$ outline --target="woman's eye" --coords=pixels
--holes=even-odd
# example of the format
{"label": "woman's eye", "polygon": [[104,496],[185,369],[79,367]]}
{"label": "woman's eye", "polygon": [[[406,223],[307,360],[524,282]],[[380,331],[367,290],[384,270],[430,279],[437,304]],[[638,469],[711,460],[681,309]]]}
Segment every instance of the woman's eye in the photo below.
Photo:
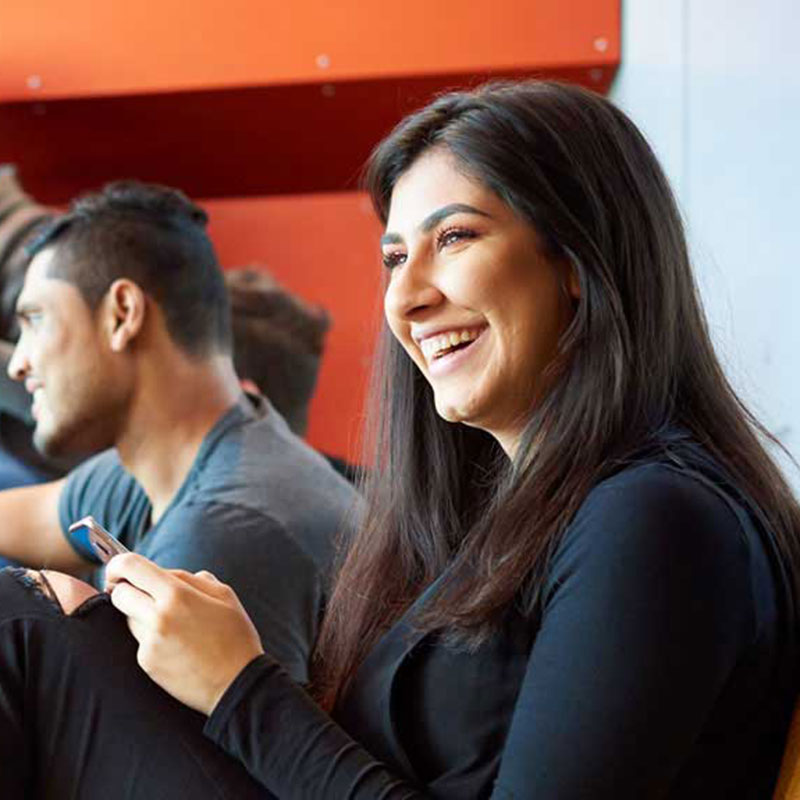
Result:
{"label": "woman's eye", "polygon": [[382,258],[384,266],[390,270],[405,262],[406,254],[399,251],[392,251],[390,252],[385,252]]}
{"label": "woman's eye", "polygon": [[437,249],[441,249],[448,246],[459,243],[464,240],[475,238],[477,234],[472,230],[464,228],[448,228],[438,233],[436,241]]}

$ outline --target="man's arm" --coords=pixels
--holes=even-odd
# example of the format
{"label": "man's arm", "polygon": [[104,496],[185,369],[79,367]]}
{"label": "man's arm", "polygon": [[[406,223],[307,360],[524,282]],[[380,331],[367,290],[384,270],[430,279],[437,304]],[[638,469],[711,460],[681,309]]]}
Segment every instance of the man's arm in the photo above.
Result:
{"label": "man's arm", "polygon": [[93,566],[73,549],[63,532],[59,517],[59,499],[65,484],[65,478],[52,482],[0,491],[0,555],[34,568],[44,567],[78,575],[84,574]]}

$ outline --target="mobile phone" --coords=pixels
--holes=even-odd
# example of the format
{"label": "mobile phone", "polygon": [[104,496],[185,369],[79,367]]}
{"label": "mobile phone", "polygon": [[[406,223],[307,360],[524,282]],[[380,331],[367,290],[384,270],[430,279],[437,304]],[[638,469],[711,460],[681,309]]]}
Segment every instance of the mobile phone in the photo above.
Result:
{"label": "mobile phone", "polygon": [[107,563],[114,555],[130,551],[99,524],[90,514],[69,526],[68,530],[69,536],[94,553],[103,563]]}

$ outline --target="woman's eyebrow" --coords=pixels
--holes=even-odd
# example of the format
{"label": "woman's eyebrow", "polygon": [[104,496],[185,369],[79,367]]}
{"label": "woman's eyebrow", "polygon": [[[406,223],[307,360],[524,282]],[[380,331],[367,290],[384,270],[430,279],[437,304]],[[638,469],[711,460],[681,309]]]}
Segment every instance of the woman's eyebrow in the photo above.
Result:
{"label": "woman's eyebrow", "polygon": [[[462,203],[451,203],[433,212],[425,218],[419,227],[422,232],[427,233],[437,226],[441,221],[451,215],[458,213],[467,213],[476,214],[484,217],[491,218],[490,214],[475,207]],[[396,233],[386,233],[381,238],[380,242],[381,246],[388,244],[397,244],[403,242],[403,237]]]}
{"label": "woman's eyebrow", "polygon": [[492,217],[486,212],[467,204],[459,203],[452,203],[441,208],[433,212],[425,218],[420,226],[420,230],[425,233],[429,232],[444,219],[449,216],[458,213],[468,213],[475,214],[486,217]]}
{"label": "woman's eyebrow", "polygon": [[389,244],[399,244],[403,242],[403,238],[399,234],[393,233],[387,233],[382,235],[380,241],[380,245],[383,246]]}

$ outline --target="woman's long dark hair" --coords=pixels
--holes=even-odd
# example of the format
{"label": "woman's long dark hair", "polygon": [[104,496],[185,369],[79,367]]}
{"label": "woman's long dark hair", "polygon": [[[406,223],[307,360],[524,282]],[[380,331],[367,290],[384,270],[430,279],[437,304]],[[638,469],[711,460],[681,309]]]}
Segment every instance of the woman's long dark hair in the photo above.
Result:
{"label": "woman's long dark hair", "polygon": [[761,441],[773,438],[746,409],[729,384],[713,351],[692,273],[681,220],[670,187],[650,147],[632,122],[608,101],[578,87],[546,82],[489,85],[475,91],[447,94],[406,119],[372,152],[365,179],[379,217],[386,222],[395,181],[427,150],[440,147],[454,156],[466,173],[481,181],[535,228],[554,257],[568,260],[580,280],[580,301],[551,369],[553,388],[533,412],[513,464],[508,464],[497,444],[484,432],[445,422],[436,415],[431,388],[398,343],[384,329],[374,378],[366,515],[342,562],[317,649],[315,686],[324,702],[331,707],[379,636],[407,609],[421,591],[449,568],[441,588],[415,621],[426,629],[441,630],[467,646],[481,644],[513,602],[533,598],[556,542],[593,485],[673,424],[687,428],[761,508],[791,574],[800,574],[800,509]]}

